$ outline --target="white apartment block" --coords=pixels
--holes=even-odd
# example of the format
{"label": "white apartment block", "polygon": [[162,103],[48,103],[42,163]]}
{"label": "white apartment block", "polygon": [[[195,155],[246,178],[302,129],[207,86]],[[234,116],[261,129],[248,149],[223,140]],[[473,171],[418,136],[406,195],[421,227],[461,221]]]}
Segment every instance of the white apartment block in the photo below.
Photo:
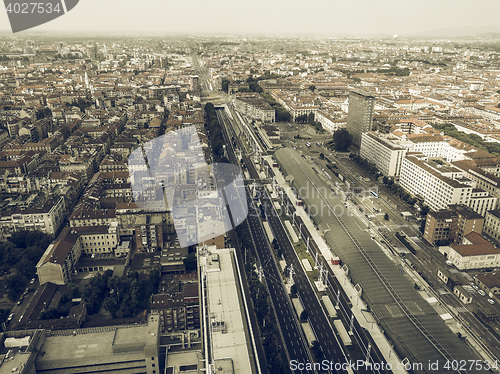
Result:
{"label": "white apartment block", "polygon": [[65,205],[64,198],[60,196],[51,196],[41,207],[18,207],[13,210],[7,210],[0,213],[0,236],[4,238],[10,237],[13,232],[24,230],[37,230],[53,236],[59,229],[65,217]]}
{"label": "white apartment block", "polygon": [[406,154],[407,150],[403,147],[394,143],[388,138],[374,132],[368,132],[362,134],[360,153],[362,157],[375,164],[383,175],[392,177],[400,175],[401,167],[403,159]]}
{"label": "white apartment block", "polygon": [[324,111],[317,111],[315,114],[315,120],[321,123],[322,127],[325,131],[327,131],[332,134],[336,131],[340,129],[345,128],[347,124],[345,119],[343,120],[341,119],[335,120],[332,114],[329,113]]}
{"label": "white apartment block", "polygon": [[475,182],[475,186],[484,190],[496,197],[500,197],[500,178],[497,174],[495,167],[489,167],[489,171],[483,170],[487,168],[481,168],[475,165],[473,161],[464,160],[452,163],[457,167],[464,171],[464,175]]}
{"label": "white apartment block", "polygon": [[445,209],[451,204],[460,204],[469,205],[473,189],[472,182],[463,176],[462,172],[458,169],[448,166],[441,165],[435,162],[430,162],[418,157],[415,155],[403,159],[399,184],[409,193],[416,197],[422,198],[426,204],[433,210]]}
{"label": "white apartment block", "polygon": [[254,119],[259,120],[265,122],[275,122],[275,109],[268,104],[260,95],[256,94],[244,94],[237,96],[234,101],[234,105],[235,109],[241,113],[246,115]]}
{"label": "white apartment block", "polygon": [[443,136],[423,136],[419,137],[412,137],[408,139],[410,148],[412,152],[419,152],[431,158],[442,158],[448,162],[458,161],[466,159],[465,154],[471,152],[471,148],[463,149],[458,148],[448,142]]}
{"label": "white apartment block", "polygon": [[81,242],[81,251],[87,254],[98,253],[110,253],[114,252],[118,245],[119,241],[117,224],[116,222],[110,226],[98,226],[78,227],[74,227],[73,230],[80,235],[79,239]]}

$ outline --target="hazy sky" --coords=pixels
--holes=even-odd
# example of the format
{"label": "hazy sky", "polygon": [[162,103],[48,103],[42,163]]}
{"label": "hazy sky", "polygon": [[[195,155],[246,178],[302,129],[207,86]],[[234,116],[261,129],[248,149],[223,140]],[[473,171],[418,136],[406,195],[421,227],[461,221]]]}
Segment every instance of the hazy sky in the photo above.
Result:
{"label": "hazy sky", "polygon": [[[124,32],[211,33],[260,33],[299,34],[327,34],[331,35],[348,34],[365,35],[369,34],[406,35],[436,29],[460,27],[485,29],[498,27],[500,11],[500,0],[302,0],[255,0],[249,1],[231,0],[80,0],[79,4],[66,15],[29,31],[97,31]],[[9,29],[7,16],[5,11],[0,10],[0,29]]]}

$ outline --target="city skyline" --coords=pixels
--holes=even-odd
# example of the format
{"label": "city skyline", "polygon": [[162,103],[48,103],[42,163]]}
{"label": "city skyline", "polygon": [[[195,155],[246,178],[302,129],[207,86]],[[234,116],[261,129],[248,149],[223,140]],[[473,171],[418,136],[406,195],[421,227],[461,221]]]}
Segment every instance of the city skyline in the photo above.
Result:
{"label": "city skyline", "polygon": [[[157,0],[150,0],[147,7],[142,3],[111,0],[104,4],[95,0],[88,0],[79,3],[75,10],[57,19],[28,31],[28,33],[59,32],[92,33],[182,33],[237,34],[317,35],[336,36],[414,36],[433,37],[471,36],[487,33],[500,33],[500,27],[496,26],[496,15],[500,13],[500,3],[489,0],[475,1],[474,8],[470,8],[470,2],[463,0],[456,1],[442,0],[436,3],[429,0],[414,3],[386,0],[379,2],[372,2],[364,0],[349,1],[339,0],[331,1],[319,0],[305,6],[298,0],[265,2],[261,0],[253,2],[235,4],[226,0],[220,0],[213,2],[168,3]],[[6,12],[0,12],[0,31],[10,30]]]}
{"label": "city skyline", "polygon": [[[0,374],[26,374],[85,371],[104,373],[222,372],[236,374],[390,373],[448,374],[467,361],[467,374],[499,373],[500,325],[500,33],[477,38],[393,38],[393,33],[371,38],[269,35],[204,35],[177,29],[177,35],[118,33],[76,30],[87,22],[85,7],[75,23],[79,7],[54,21],[55,28],[74,21],[75,32],[48,31],[53,22],[27,32],[0,34],[0,332]],[[227,7],[243,25],[254,20],[254,34],[260,25],[299,25],[288,13],[297,11],[295,3],[282,11],[282,23],[269,21],[277,12],[258,3],[249,12],[247,5]],[[237,28],[208,12],[221,2],[185,12],[177,17],[189,25]],[[124,6],[96,15],[95,20],[107,17],[109,28],[146,14]],[[305,23],[329,18],[333,5],[301,13]],[[394,3],[387,0],[351,14],[362,25],[365,13],[376,8],[389,17],[381,4]],[[146,17],[153,30],[163,12]],[[199,22],[197,13],[204,9],[208,23]]]}

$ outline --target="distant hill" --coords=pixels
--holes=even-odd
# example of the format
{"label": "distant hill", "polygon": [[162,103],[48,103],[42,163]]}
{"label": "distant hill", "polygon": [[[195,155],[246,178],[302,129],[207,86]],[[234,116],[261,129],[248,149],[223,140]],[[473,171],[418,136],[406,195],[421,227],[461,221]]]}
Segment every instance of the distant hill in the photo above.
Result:
{"label": "distant hill", "polygon": [[438,28],[416,33],[407,35],[408,37],[427,38],[465,38],[478,37],[486,39],[500,39],[500,26],[494,25],[487,25],[483,26],[464,26],[448,28]]}

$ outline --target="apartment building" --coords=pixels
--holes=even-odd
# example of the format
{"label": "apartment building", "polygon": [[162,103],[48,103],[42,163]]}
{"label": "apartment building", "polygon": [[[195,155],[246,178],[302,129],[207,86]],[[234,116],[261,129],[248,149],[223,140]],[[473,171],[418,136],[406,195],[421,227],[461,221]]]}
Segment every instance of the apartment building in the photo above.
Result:
{"label": "apartment building", "polygon": [[243,114],[247,115],[252,118],[258,120],[265,122],[275,122],[275,112],[274,108],[269,105],[259,94],[251,93],[247,93],[243,94],[238,94],[234,102],[234,106],[236,110]]}
{"label": "apartment building", "polygon": [[81,251],[86,254],[101,253],[113,253],[117,247],[119,242],[118,229],[117,223],[113,223],[111,226],[94,226],[74,227],[73,230],[80,235],[81,247]]}
{"label": "apartment building", "polygon": [[0,237],[7,238],[11,236],[13,232],[24,230],[37,230],[51,235],[55,235],[61,226],[65,217],[65,204],[63,196],[52,195],[44,201],[40,202],[38,206],[17,206],[10,209],[8,208],[0,212]]}
{"label": "apartment building", "polygon": [[362,133],[372,131],[373,127],[373,114],[375,101],[375,97],[366,91],[360,90],[350,91],[349,98],[349,102],[347,120],[347,130],[353,137],[353,143],[359,147],[361,144]]}
{"label": "apartment building", "polygon": [[491,210],[486,213],[485,217],[485,221],[483,229],[483,233],[495,240],[495,241],[500,242],[500,210],[496,209],[497,210]]}
{"label": "apartment building", "polygon": [[440,247],[439,250],[442,253],[460,270],[484,268],[494,268],[500,266],[500,249],[476,232],[470,232],[469,234],[465,235],[461,244],[453,244],[449,246]]}
{"label": "apartment building", "polygon": [[446,209],[435,211],[430,211],[427,216],[423,237],[430,243],[437,245],[447,245],[450,243],[460,243],[464,236],[471,232],[481,233],[485,219],[475,211],[464,205],[451,205]]}
{"label": "apartment building", "polygon": [[180,284],[181,291],[174,294],[160,294],[152,295],[151,304],[151,309],[160,315],[160,321],[163,332],[169,333],[187,330],[200,329],[199,302],[198,285],[195,283],[187,283],[185,284]]}
{"label": "apartment building", "polygon": [[438,135],[418,135],[407,137],[411,151],[422,153],[431,158],[441,158],[448,162],[458,161],[466,159],[468,153],[474,150],[474,147],[468,145],[451,138]]}
{"label": "apartment building", "polygon": [[472,180],[475,182],[476,188],[480,188],[486,191],[491,195],[495,197],[500,198],[500,176],[496,175],[499,173],[494,170],[498,169],[497,165],[486,167],[478,167],[477,161],[469,160],[463,160],[461,161],[453,162],[454,166],[462,170],[467,178]]}
{"label": "apartment building", "polygon": [[320,110],[315,113],[315,120],[321,123],[322,128],[332,134],[338,130],[346,127],[346,118],[337,118],[331,113],[324,110]]}
{"label": "apartment building", "polygon": [[464,177],[462,171],[449,165],[445,165],[435,161],[429,161],[422,157],[413,154],[403,159],[399,183],[405,190],[414,196],[422,200],[433,210],[445,209],[451,204],[461,204],[468,205],[471,198],[473,188],[472,181]]}
{"label": "apartment building", "polygon": [[392,177],[399,176],[400,174],[402,162],[407,152],[406,148],[394,143],[386,136],[384,136],[375,132],[367,132],[362,134],[360,153],[362,157],[375,164],[383,175]]}
{"label": "apartment building", "polygon": [[483,216],[484,218],[488,211],[496,209],[498,200],[498,198],[490,195],[487,191],[479,188],[474,188],[471,194],[471,198],[468,205],[471,209]]}
{"label": "apartment building", "polygon": [[111,225],[119,221],[116,215],[116,209],[102,209],[94,210],[82,209],[78,209],[69,217],[70,227],[92,226],[100,226]]}
{"label": "apartment building", "polygon": [[73,273],[77,272],[77,264],[82,252],[82,243],[77,232],[69,227],[65,227],[54,243],[49,245],[36,266],[40,285],[49,282],[59,285],[66,284],[71,281]]}

